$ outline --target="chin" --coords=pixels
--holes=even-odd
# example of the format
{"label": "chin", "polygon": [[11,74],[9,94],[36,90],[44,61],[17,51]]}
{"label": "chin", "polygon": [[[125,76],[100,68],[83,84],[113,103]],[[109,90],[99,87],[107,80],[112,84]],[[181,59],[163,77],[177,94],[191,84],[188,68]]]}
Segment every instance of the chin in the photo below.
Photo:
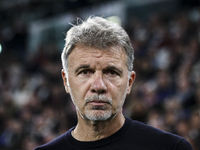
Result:
{"label": "chin", "polygon": [[85,118],[86,118],[91,121],[97,121],[95,122],[100,121],[105,121],[109,119],[113,116],[111,111],[106,111],[100,112],[102,111],[93,112],[89,111],[91,112],[86,112],[85,114]]}

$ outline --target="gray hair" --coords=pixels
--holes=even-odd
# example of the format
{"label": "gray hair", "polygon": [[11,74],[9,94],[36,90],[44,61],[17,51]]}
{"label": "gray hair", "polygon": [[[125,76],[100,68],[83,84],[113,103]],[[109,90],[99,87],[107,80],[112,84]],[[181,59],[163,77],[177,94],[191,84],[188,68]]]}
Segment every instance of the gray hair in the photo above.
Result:
{"label": "gray hair", "polygon": [[133,67],[134,54],[133,48],[131,44],[129,36],[123,28],[117,24],[100,17],[90,17],[85,21],[84,21],[77,25],[73,25],[73,27],[67,32],[65,40],[66,42],[61,56],[63,68],[67,71],[68,69],[68,59],[69,55],[75,47],[77,45],[82,45],[96,48],[100,49],[104,49],[112,47],[118,47],[125,51],[127,56],[127,65],[126,63],[129,72],[132,71]]}

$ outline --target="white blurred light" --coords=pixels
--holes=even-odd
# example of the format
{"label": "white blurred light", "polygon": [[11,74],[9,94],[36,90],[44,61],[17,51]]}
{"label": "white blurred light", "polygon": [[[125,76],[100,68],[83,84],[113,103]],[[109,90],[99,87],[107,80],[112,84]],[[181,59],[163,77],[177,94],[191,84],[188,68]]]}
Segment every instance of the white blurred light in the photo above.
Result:
{"label": "white blurred light", "polygon": [[117,16],[111,16],[107,18],[107,20],[111,21],[120,25],[122,24],[121,18]]}
{"label": "white blurred light", "polygon": [[2,51],[2,47],[0,43],[0,54]]}

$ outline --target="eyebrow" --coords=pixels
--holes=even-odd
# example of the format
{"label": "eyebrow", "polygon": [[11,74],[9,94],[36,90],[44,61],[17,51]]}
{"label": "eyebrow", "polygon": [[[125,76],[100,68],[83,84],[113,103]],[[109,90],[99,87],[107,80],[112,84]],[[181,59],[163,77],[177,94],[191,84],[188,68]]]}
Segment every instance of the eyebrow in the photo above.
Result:
{"label": "eyebrow", "polygon": [[90,65],[82,65],[78,67],[75,71],[76,74],[80,69],[85,69],[90,68]]}
{"label": "eyebrow", "polygon": [[123,71],[119,68],[114,66],[108,66],[103,70],[113,70],[118,72],[118,73],[122,75]]}
{"label": "eyebrow", "polygon": [[[123,72],[120,68],[113,66],[110,65],[108,66],[104,69],[103,68],[104,72],[106,70],[112,70],[116,71],[120,74],[121,74],[122,76]],[[90,65],[82,65],[78,67],[75,71],[76,74],[79,70],[83,69],[87,69],[90,68]]]}

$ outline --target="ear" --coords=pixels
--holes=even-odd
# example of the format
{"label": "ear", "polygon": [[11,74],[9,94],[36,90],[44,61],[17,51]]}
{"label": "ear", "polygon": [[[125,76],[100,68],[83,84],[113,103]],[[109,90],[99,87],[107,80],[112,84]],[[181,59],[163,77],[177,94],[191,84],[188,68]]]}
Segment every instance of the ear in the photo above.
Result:
{"label": "ear", "polygon": [[128,95],[131,91],[132,86],[136,76],[136,73],[133,71],[131,71],[129,79],[128,87],[127,92]]}
{"label": "ear", "polygon": [[66,74],[64,69],[63,68],[61,73],[62,73],[63,82],[65,87],[65,90],[68,94],[69,92],[69,87],[68,86]]}

